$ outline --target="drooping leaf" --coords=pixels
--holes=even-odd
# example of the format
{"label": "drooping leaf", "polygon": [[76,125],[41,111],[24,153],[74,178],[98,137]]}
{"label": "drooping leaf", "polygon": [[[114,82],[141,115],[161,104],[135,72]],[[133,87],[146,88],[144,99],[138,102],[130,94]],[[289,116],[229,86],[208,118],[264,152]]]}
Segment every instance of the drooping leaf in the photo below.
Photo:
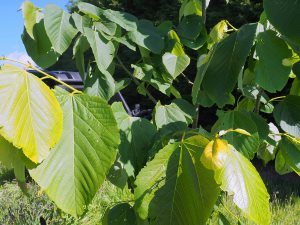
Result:
{"label": "drooping leaf", "polygon": [[294,140],[290,138],[286,137],[283,137],[279,145],[279,148],[284,159],[287,165],[295,172],[300,176],[300,141],[298,140]]}
{"label": "drooping leaf", "polygon": [[43,68],[47,68],[53,65],[58,60],[59,56],[59,54],[52,49],[52,45],[46,33],[44,22],[43,15],[41,15],[36,18],[37,19],[36,23],[33,28],[33,34],[34,38],[30,37],[30,36],[24,28],[24,30],[22,36],[22,41],[25,47],[27,53],[33,60],[36,63],[41,67]]}
{"label": "drooping leaf", "polygon": [[128,36],[129,35],[124,35],[126,36],[118,37],[114,37],[113,40],[115,40],[115,41],[124,45],[133,51],[136,51],[136,47],[134,43],[132,42]]}
{"label": "drooping leaf", "polygon": [[34,27],[37,22],[37,17],[39,13],[40,13],[38,8],[36,8],[34,4],[32,2],[28,1],[24,1],[21,7],[23,15],[24,24],[27,32],[32,39],[34,39],[34,36],[33,31]]}
{"label": "drooping leaf", "polygon": [[72,18],[77,29],[82,33],[84,33],[84,29],[85,27],[89,27],[91,24],[91,20],[90,18],[86,16],[82,16],[75,12],[72,14]]}
{"label": "drooping leaf", "polygon": [[167,32],[168,38],[167,51],[171,52],[172,54],[177,56],[181,56],[185,55],[185,52],[181,43],[181,41],[177,34],[174,30],[171,30]]}
{"label": "drooping leaf", "polygon": [[45,26],[46,32],[52,44],[55,51],[61,54],[65,52],[70,45],[73,39],[77,33],[78,31],[71,25],[70,20],[71,15],[67,13],[63,10],[58,7],[59,6],[51,5],[51,4],[46,6],[45,11]]}
{"label": "drooping leaf", "polygon": [[164,94],[168,95],[169,97],[171,90],[171,83],[163,79],[163,74],[157,71],[156,70],[152,65],[146,64],[142,63],[144,64],[134,65],[131,66],[134,68],[133,76],[140,80],[144,81],[148,83],[155,88]]}
{"label": "drooping leaf", "polygon": [[209,34],[209,37],[208,42],[209,46],[208,47],[210,48],[216,43],[220,41],[225,37],[227,36],[226,32],[228,28],[227,24],[225,20],[222,20],[213,27]]}
{"label": "drooping leaf", "polygon": [[52,92],[47,85],[42,82],[39,78],[18,67],[10,65],[3,65],[0,70],[0,98],[2,102],[0,106],[0,135],[3,136],[16,147],[21,148],[26,156],[35,163],[43,161],[47,156],[51,148],[59,141],[62,130],[62,111],[57,100]]}
{"label": "drooping leaf", "polygon": [[259,58],[258,62],[256,64],[255,69],[256,83],[264,89],[270,92],[274,92],[279,91],[285,86],[288,80],[291,71],[291,67],[287,66],[284,66],[282,62],[283,60],[292,56],[292,51],[288,47],[286,43],[282,39],[278,37],[274,31],[268,30],[258,35],[257,40],[256,48],[256,52]]}
{"label": "drooping leaf", "polygon": [[103,9],[100,9],[100,8],[93,5],[89,3],[83,2],[79,2],[77,6],[78,6],[79,11],[80,11],[87,15],[91,18],[95,20],[100,20],[101,16],[103,13]]}
{"label": "drooping leaf", "polygon": [[253,113],[244,111],[228,111],[222,115],[214,125],[212,129],[213,134],[223,130],[234,129],[238,129],[236,128],[242,129],[250,133],[252,135],[250,136],[232,132],[227,133],[224,137],[227,141],[235,147],[239,151],[243,153],[243,155],[250,159],[254,158],[254,155],[258,150],[261,142],[267,137],[269,129],[267,123],[259,116]]}
{"label": "drooping leaf", "polygon": [[137,29],[137,25],[138,19],[134,16],[131,14],[125,12],[115,11],[110,9],[103,11],[103,15],[109,20],[117,24],[127,31],[134,31]]}
{"label": "drooping leaf", "polygon": [[22,159],[22,153],[21,149],[18,149],[2,137],[0,135],[0,161],[6,168],[10,169],[14,169],[14,173],[17,180],[20,184],[24,183],[26,182],[25,175],[25,164]]}
{"label": "drooping leaf", "polygon": [[145,166],[148,156],[148,152],[152,145],[153,138],[156,133],[156,128],[151,122],[146,119],[135,117],[130,116],[124,109],[122,103],[118,102],[119,103],[113,103],[112,108],[120,130],[121,134],[121,143],[119,147],[120,161],[123,162],[125,168],[129,176],[134,176]]}
{"label": "drooping leaf", "polygon": [[280,142],[281,138],[281,136],[275,134],[279,134],[279,130],[278,129],[273,123],[269,123],[269,129],[270,133],[268,136],[261,145],[257,153],[257,157],[263,160],[264,165],[266,165],[269,161],[274,160],[276,155],[278,143]]}
{"label": "drooping leaf", "polygon": [[178,56],[171,53],[165,53],[162,58],[163,63],[165,67],[169,74],[171,74],[174,79],[182,73],[187,67],[190,63],[190,58],[186,55],[180,55]]}
{"label": "drooping leaf", "polygon": [[64,127],[62,137],[60,141],[51,152],[47,159],[35,169],[31,170],[30,173],[33,178],[38,184],[56,204],[60,208],[64,211],[74,216],[79,216],[85,211],[86,207],[91,201],[98,190],[110,168],[113,164],[115,160],[116,152],[119,142],[119,134],[115,120],[110,106],[103,100],[97,97],[93,97],[82,94],[72,95],[61,90],[56,92],[64,112]]}
{"label": "drooping leaf", "polygon": [[212,144],[212,157],[210,157],[214,166],[209,168],[215,170],[215,179],[217,183],[221,185],[221,190],[228,192],[229,195],[233,195],[233,201],[242,211],[248,218],[261,225],[269,225],[271,216],[269,206],[269,195],[265,186],[258,172],[248,159],[239,152],[231,145],[222,140],[218,141],[223,144],[217,145]]}
{"label": "drooping leaf", "polygon": [[174,130],[176,130],[175,126],[179,131],[182,126],[178,127],[176,122],[182,122],[179,124],[184,126],[183,127],[187,126],[188,124],[192,123],[195,114],[195,110],[192,105],[187,102],[184,100],[179,100],[179,102],[185,102],[183,103],[187,105],[187,107],[183,107],[179,105],[176,101],[168,105],[161,105],[160,101],[155,107],[154,122],[158,129],[165,127],[163,126],[168,126],[170,130],[170,125],[171,127],[173,123],[175,125]]}
{"label": "drooping leaf", "polygon": [[86,93],[92,96],[97,96],[109,101],[111,97],[115,94],[115,82],[111,74],[109,73],[104,73],[100,72],[97,68],[93,72],[86,77],[84,88]]}
{"label": "drooping leaf", "polygon": [[90,48],[89,44],[86,38],[87,37],[80,35],[76,40],[73,49],[73,54],[75,58],[76,64],[76,66],[79,71],[81,77],[83,81],[85,81],[86,75],[86,71],[84,55],[86,51]]}
{"label": "drooping leaf", "polygon": [[114,58],[115,50],[115,48],[112,42],[106,40],[100,35],[98,31],[95,31],[90,28],[85,28],[84,31],[88,41],[92,49],[98,67],[101,72],[104,73],[111,64]]}
{"label": "drooping leaf", "polygon": [[203,28],[203,24],[202,17],[200,16],[194,15],[191,15],[184,17],[178,26],[177,31],[179,36],[190,40],[194,40],[199,36],[201,31]]}
{"label": "drooping leaf", "polygon": [[276,172],[280,175],[284,175],[292,172],[293,171],[292,169],[287,163],[282,153],[281,149],[279,149],[276,155],[275,164],[275,168]]}
{"label": "drooping leaf", "polygon": [[135,190],[136,206],[136,210],[142,219],[149,218],[151,224],[164,225],[194,225],[205,224],[211,213],[219,192],[219,188],[214,181],[212,171],[207,170],[200,162],[199,159],[208,140],[199,135],[184,140],[180,143],[176,143],[170,144],[158,152],[154,159],[148,163],[146,167],[142,169],[136,180],[137,187]]}
{"label": "drooping leaf", "polygon": [[95,26],[97,30],[105,33],[111,36],[114,36],[116,33],[118,25],[110,21],[103,20],[100,22],[94,22],[94,26]]}
{"label": "drooping leaf", "polygon": [[277,124],[286,132],[296,137],[296,138],[300,138],[300,113],[299,115],[300,107],[300,96],[297,96],[289,95],[281,102],[275,107],[274,113],[274,117]]}
{"label": "drooping leaf", "polygon": [[300,25],[298,21],[300,20],[300,13],[299,15],[300,7],[300,2],[297,0],[264,0],[264,9],[266,13],[268,19],[271,23],[280,33],[284,35],[297,45],[300,46]]}
{"label": "drooping leaf", "polygon": [[[183,16],[194,15],[202,16],[202,1],[200,0],[186,0],[184,1],[183,1],[179,11],[179,17],[180,21]],[[207,4],[208,6],[208,3]]]}
{"label": "drooping leaf", "polygon": [[206,29],[203,28],[200,33],[198,37],[194,40],[191,40],[186,38],[182,38],[181,41],[183,45],[189,48],[194,50],[198,50],[202,47],[204,46],[207,41],[207,37],[208,38]]}
{"label": "drooping leaf", "polygon": [[160,54],[164,47],[164,40],[159,31],[153,24],[151,21],[145,20],[139,20],[137,24],[137,28],[128,34],[130,39],[135,43],[140,46],[149,50],[156,54]]}
{"label": "drooping leaf", "polygon": [[202,84],[203,89],[211,100],[215,102],[220,107],[229,102],[230,102],[230,94],[237,82],[239,73],[243,67],[247,57],[253,44],[256,32],[257,24],[246,24],[240,28],[237,32],[233,33],[227,37],[218,42],[201,64],[202,71],[197,74],[193,89],[193,103],[197,102],[201,84]]}
{"label": "drooping leaf", "polygon": [[136,217],[133,207],[127,203],[120,203],[107,210],[102,221],[103,225],[135,225],[137,224]]}

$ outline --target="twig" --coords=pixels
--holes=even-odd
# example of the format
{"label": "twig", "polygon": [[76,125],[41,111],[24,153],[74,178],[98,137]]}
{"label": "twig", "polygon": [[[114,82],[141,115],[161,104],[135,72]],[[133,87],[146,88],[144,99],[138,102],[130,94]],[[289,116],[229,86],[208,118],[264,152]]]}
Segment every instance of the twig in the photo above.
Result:
{"label": "twig", "polygon": [[279,97],[275,97],[267,101],[267,103],[269,103],[273,101],[277,101],[277,100],[286,98],[286,96],[277,96]]}
{"label": "twig", "polygon": [[260,106],[260,101],[263,93],[263,89],[260,89],[258,95],[257,93],[257,98],[256,99],[254,112],[257,114],[259,114]]}
{"label": "twig", "polygon": [[228,25],[235,31],[239,30],[231,24],[228,20],[225,20],[225,21],[227,24]]}
{"label": "twig", "polygon": [[149,98],[154,104],[157,104],[157,101],[152,95],[145,87],[141,86],[140,85],[140,83],[132,74],[126,67],[119,57],[117,55],[116,58],[119,64],[126,73],[130,76],[134,83],[138,86],[142,87],[146,94]]}
{"label": "twig", "polygon": [[72,93],[82,93],[82,92],[76,89],[62,81],[58,79],[39,69],[28,62],[28,64],[24,63],[20,61],[4,57],[0,57],[0,60],[13,62],[16,63],[23,65],[27,68],[29,68],[37,71],[43,75],[45,76],[39,79],[43,80],[46,79],[50,79],[55,81],[60,84],[66,87],[72,91]]}

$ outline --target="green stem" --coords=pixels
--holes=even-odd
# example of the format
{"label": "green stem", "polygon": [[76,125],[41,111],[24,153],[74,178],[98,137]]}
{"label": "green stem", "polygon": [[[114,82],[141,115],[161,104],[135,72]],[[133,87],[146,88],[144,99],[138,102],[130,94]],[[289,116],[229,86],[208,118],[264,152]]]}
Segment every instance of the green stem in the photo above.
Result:
{"label": "green stem", "polygon": [[199,119],[199,104],[197,104],[196,107],[196,115],[193,121],[192,128],[196,129],[198,127]]}
{"label": "green stem", "polygon": [[202,0],[202,14],[203,22],[205,25],[206,21],[206,0]]}
{"label": "green stem", "polygon": [[275,97],[269,100],[268,103],[273,102],[271,101],[276,101],[277,100],[286,98],[286,96],[277,96],[279,97]]}
{"label": "green stem", "polygon": [[82,92],[76,89],[62,81],[56,78],[41,70],[29,63],[27,63],[27,64],[17,60],[11,59],[4,57],[0,57],[0,60],[4,61],[8,61],[16,63],[23,65],[27,68],[32,69],[37,71],[43,75],[45,76],[39,79],[43,80],[46,79],[50,79],[55,81],[60,84],[66,87],[72,91],[72,93],[82,93]]}
{"label": "green stem", "polygon": [[263,89],[260,89],[258,94],[257,95],[255,106],[254,112],[257,114],[259,114],[260,108],[260,101],[263,93]]}
{"label": "green stem", "polygon": [[228,20],[225,20],[225,21],[229,27],[230,27],[235,31],[239,30],[231,24]]}
{"label": "green stem", "polygon": [[117,55],[116,58],[119,64],[126,73],[130,76],[134,83],[138,86],[143,87],[143,91],[144,90],[146,94],[149,98],[154,104],[157,104],[157,101],[152,95],[145,87],[141,86],[140,85],[140,83],[132,74],[126,67],[119,57]]}

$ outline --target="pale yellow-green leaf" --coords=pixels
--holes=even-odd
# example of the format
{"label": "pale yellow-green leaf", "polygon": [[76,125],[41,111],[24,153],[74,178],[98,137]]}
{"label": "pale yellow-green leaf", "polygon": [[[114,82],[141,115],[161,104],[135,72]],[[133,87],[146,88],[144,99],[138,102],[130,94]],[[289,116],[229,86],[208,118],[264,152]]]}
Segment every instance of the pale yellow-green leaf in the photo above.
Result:
{"label": "pale yellow-green leaf", "polygon": [[35,163],[43,161],[48,155],[50,150],[58,141],[61,135],[63,118],[61,108],[54,94],[47,85],[42,82],[39,78],[18,67],[10,65],[4,65],[0,70],[0,134],[15,146],[22,149],[26,156]]}
{"label": "pale yellow-green leaf", "polygon": [[229,148],[223,164],[221,167],[215,169],[215,179],[221,186],[221,190],[228,192],[229,195],[233,195],[233,200],[236,205],[240,208],[246,217],[252,220],[256,223],[262,225],[268,225],[270,222],[269,195],[265,186],[259,174],[255,168],[247,158],[237,151],[236,151],[232,145],[229,145]]}
{"label": "pale yellow-green leaf", "polygon": [[35,39],[33,32],[34,27],[40,18],[41,14],[39,11],[39,10],[32,2],[28,1],[24,1],[21,7],[23,16],[24,24],[25,27],[27,32],[32,39]]}

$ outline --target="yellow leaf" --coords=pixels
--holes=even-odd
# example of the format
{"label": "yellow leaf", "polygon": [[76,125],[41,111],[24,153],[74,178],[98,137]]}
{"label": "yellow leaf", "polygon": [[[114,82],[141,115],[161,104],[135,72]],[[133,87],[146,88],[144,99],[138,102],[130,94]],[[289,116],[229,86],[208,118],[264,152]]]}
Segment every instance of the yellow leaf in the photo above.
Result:
{"label": "yellow leaf", "polygon": [[221,168],[224,164],[228,155],[229,149],[229,145],[227,141],[225,140],[219,139],[215,139],[207,144],[202,155],[200,159],[203,165],[207,168],[213,170]]}
{"label": "yellow leaf", "polygon": [[0,70],[0,134],[4,137],[16,147],[21,148],[26,156],[31,160],[36,163],[43,161],[47,156],[51,148],[58,142],[62,132],[63,112],[54,94],[47,85],[42,82],[39,78],[18,67],[10,65],[3,65]]}

